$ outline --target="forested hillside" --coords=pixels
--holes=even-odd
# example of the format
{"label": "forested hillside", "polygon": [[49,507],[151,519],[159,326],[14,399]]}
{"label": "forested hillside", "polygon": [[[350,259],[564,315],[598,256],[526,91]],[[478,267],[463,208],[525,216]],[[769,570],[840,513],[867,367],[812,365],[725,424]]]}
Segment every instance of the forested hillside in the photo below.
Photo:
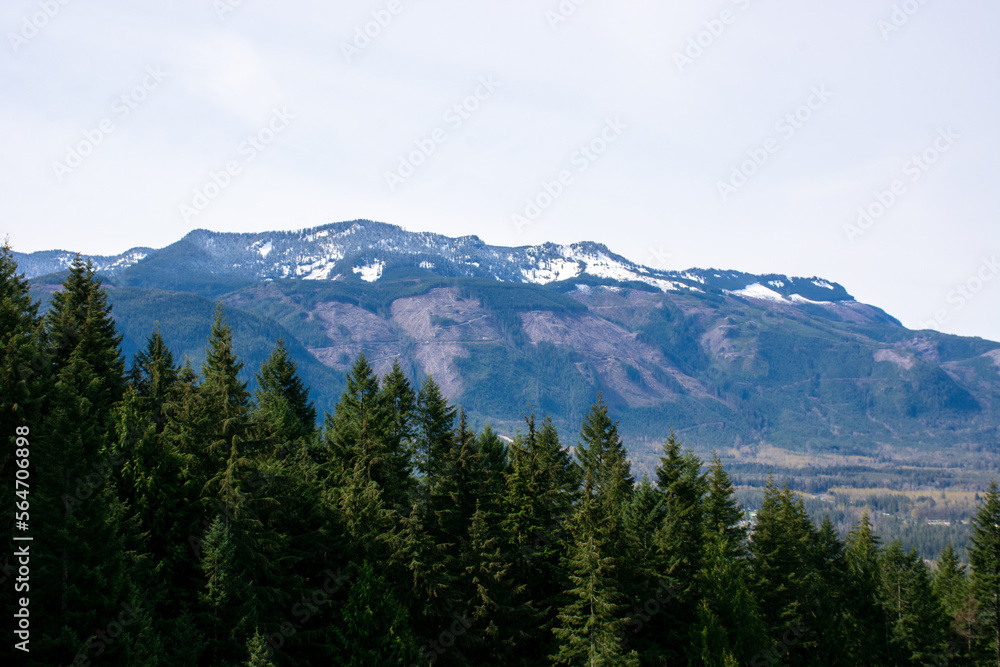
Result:
{"label": "forested hillside", "polygon": [[8,528],[27,559],[4,562],[5,585],[17,587],[9,617],[20,618],[13,654],[20,665],[433,665],[987,665],[1000,659],[1000,492],[991,485],[975,516],[968,571],[949,548],[933,569],[899,542],[881,543],[866,516],[844,537],[829,520],[813,524],[798,493],[768,482],[752,529],[744,522],[729,475],[717,459],[706,464],[673,435],[665,439],[652,474],[636,478],[612,413],[600,395],[593,396],[578,431],[561,430],[526,406],[517,438],[505,442],[487,424],[476,430],[430,376],[415,386],[398,363],[378,374],[362,353],[353,360],[334,410],[320,416],[284,341],[276,341],[256,372],[253,393],[241,377],[243,362],[221,308],[215,311],[200,365],[181,364],[155,328],[127,364],[106,292],[92,268],[77,260],[42,316],[7,247],[0,252],[0,432],[5,440],[3,471],[9,493]]}
{"label": "forested hillside", "polygon": [[[163,249],[136,248],[120,255],[93,258],[113,307],[125,357],[130,359],[156,326],[179,362],[200,368],[212,310],[221,302],[245,367],[240,377],[255,391],[255,372],[280,336],[321,412],[333,411],[353,361],[364,354],[378,375],[387,374],[396,361],[414,384],[432,376],[447,399],[463,406],[477,431],[489,422],[500,435],[513,438],[525,409],[549,416],[561,432],[575,432],[599,391],[615,416],[637,471],[653,474],[662,441],[673,429],[706,459],[716,451],[740,487],[761,488],[769,472],[819,494],[843,486],[966,492],[982,487],[1000,463],[1000,342],[907,329],[880,308],[857,302],[842,285],[825,280],[714,269],[667,270],[641,266],[596,243],[512,247],[490,246],[474,236],[454,238],[360,220],[295,231],[236,234],[196,230]],[[73,252],[53,251],[14,255],[31,279],[32,296],[46,304],[65,277]]]}

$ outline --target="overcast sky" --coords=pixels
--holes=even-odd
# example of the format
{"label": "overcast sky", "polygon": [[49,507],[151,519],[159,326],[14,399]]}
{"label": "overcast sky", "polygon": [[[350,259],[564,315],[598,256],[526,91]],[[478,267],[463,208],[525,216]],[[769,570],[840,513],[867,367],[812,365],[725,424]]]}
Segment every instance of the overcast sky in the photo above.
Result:
{"label": "overcast sky", "polygon": [[135,246],[163,247],[196,227],[228,232],[292,229],[363,217],[450,235],[476,234],[489,243],[509,245],[595,240],[640,263],[665,268],[711,267],[823,277],[841,283],[860,300],[882,307],[909,326],[1000,340],[1000,7],[994,0],[730,0],[673,2],[589,0],[382,0],[349,2],[4,0],[0,9],[4,40],[0,62],[0,231],[21,252],[56,248],[111,255]]}

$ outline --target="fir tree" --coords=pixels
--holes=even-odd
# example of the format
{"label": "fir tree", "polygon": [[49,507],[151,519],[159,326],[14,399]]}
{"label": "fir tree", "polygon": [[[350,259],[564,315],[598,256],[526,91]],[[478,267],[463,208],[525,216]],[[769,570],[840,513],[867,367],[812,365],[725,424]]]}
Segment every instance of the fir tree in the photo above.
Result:
{"label": "fir tree", "polygon": [[746,529],[742,524],[743,512],[736,498],[733,485],[718,456],[713,456],[709,469],[707,481],[707,494],[704,500],[704,527],[707,533],[714,534],[722,533],[726,538],[727,543],[734,548],[733,557],[744,557],[747,535]]}
{"label": "fir tree", "polygon": [[883,553],[881,561],[880,588],[882,603],[886,613],[891,659],[894,664],[925,664],[945,653],[947,624],[944,612],[932,588],[930,576],[927,567],[913,549],[906,554],[898,541],[893,541]]}
{"label": "fir tree", "polygon": [[280,443],[287,443],[311,435],[315,430],[316,410],[309,398],[309,391],[297,374],[297,366],[290,356],[283,339],[279,339],[275,347],[256,375],[258,387],[255,397],[254,421],[271,437]]}
{"label": "fir tree", "polygon": [[180,370],[175,364],[173,355],[165,343],[158,324],[148,339],[145,348],[135,353],[129,375],[129,380],[139,397],[149,404],[148,412],[159,419],[163,404],[169,399],[171,391],[177,383]]}
{"label": "fir tree", "polygon": [[425,484],[430,477],[438,475],[446,464],[446,457],[453,444],[456,409],[450,405],[432,377],[428,377],[421,386],[417,400],[416,427],[416,443],[417,469],[423,475]]}
{"label": "fir tree", "polygon": [[617,427],[607,415],[607,408],[600,396],[583,421],[577,453],[584,475],[582,498],[570,525],[574,546],[566,563],[572,587],[565,592],[569,602],[561,609],[554,632],[559,645],[552,657],[557,664],[592,664],[639,665],[638,654],[622,646],[619,640],[629,620],[624,607],[622,558],[626,557],[627,534],[623,528],[625,510],[631,500],[634,482]]}
{"label": "fir tree", "polygon": [[969,558],[973,573],[972,581],[974,594],[980,610],[980,621],[982,629],[980,635],[984,655],[989,654],[991,663],[1000,664],[1000,494],[996,482],[991,483],[972,521],[971,547],[969,551]]}
{"label": "fir tree", "polygon": [[[663,453],[656,471],[656,487],[662,499],[663,519],[653,536],[656,547],[652,566],[669,581],[674,592],[669,606],[650,622],[650,631],[656,634],[665,634],[668,639],[664,643],[674,652],[673,659],[680,659],[682,654],[677,651],[688,642],[697,613],[698,598],[695,584],[697,575],[702,566],[705,533],[704,500],[707,487],[700,460],[691,450],[684,451],[672,432],[663,445]],[[731,548],[737,548],[737,544],[726,542]]]}
{"label": "fir tree", "polygon": [[363,563],[350,589],[347,601],[340,612],[340,622],[333,628],[338,648],[337,663],[346,667],[367,667],[371,665],[406,665],[417,659],[416,641],[411,628],[407,611],[398,601],[393,590],[369,563]]}
{"label": "fir tree", "polygon": [[[113,408],[122,397],[124,382],[120,343],[105,295],[91,265],[76,258],[60,292],[55,293],[45,319],[47,354],[51,364],[45,404],[38,429],[33,429],[32,454],[35,484],[31,517],[39,530],[32,553],[32,573],[48,583],[33,594],[33,602],[46,611],[34,627],[39,643],[32,649],[36,659],[52,664],[73,659],[78,654],[89,657],[98,650],[89,643],[90,632],[121,611],[121,605],[139,602],[128,578],[130,570],[124,541],[119,530],[126,518],[112,486],[107,483],[116,466],[108,445],[113,427]],[[120,641],[105,649],[106,654],[122,656],[128,642]],[[130,633],[140,629],[132,625]]]}
{"label": "fir tree", "polygon": [[[44,378],[38,377],[45,369],[41,346],[41,321],[38,315],[38,304],[30,298],[28,281],[19,273],[9,244],[5,243],[0,248],[0,430],[4,438],[15,438],[15,427],[24,426],[35,414],[31,404],[33,386],[37,386],[36,391],[44,388],[37,382]],[[12,458],[13,447],[5,447],[2,456],[4,463],[5,479],[12,479],[13,472],[8,463]]]}
{"label": "fir tree", "polygon": [[[759,602],[766,636],[777,645],[784,637],[817,632],[814,607],[821,590],[821,583],[815,565],[816,530],[806,512],[801,499],[786,486],[779,489],[769,479],[751,543],[754,589],[755,596]],[[796,638],[793,646],[785,646],[793,660],[807,664],[812,642]]]}
{"label": "fir tree", "polygon": [[977,624],[978,610],[966,568],[961,562],[949,541],[938,559],[933,579],[933,586],[935,594],[941,602],[950,621],[949,638],[950,651],[948,656],[954,664],[972,664],[973,656],[973,642],[978,631]]}
{"label": "fir tree", "polygon": [[569,603],[560,610],[557,625],[553,630],[558,642],[556,652],[551,656],[554,664],[573,665],[620,665],[632,667],[639,665],[638,655],[622,645],[620,639],[629,620],[624,614],[623,597],[620,592],[618,568],[615,557],[609,548],[608,519],[604,514],[595,470],[585,468],[584,493],[578,513],[574,518],[572,532],[574,543],[567,565],[570,575],[571,587],[566,593]]}

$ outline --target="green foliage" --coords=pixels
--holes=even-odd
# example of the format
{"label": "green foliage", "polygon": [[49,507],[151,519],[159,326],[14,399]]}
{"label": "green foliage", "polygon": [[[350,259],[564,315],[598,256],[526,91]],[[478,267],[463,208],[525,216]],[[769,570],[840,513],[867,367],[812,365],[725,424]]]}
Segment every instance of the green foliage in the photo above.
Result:
{"label": "green foliage", "polygon": [[[991,485],[974,518],[968,569],[949,544],[932,572],[914,550],[882,541],[866,514],[843,541],[829,515],[817,527],[799,493],[768,483],[752,530],[744,525],[731,474],[716,457],[707,466],[671,434],[654,473],[636,484],[621,434],[602,396],[585,411],[574,456],[563,446],[554,420],[525,414],[523,431],[508,444],[487,424],[477,434],[464,410],[451,404],[431,377],[416,392],[398,362],[381,380],[362,355],[350,369],[339,401],[318,435],[307,381],[300,377],[292,348],[278,341],[256,369],[253,397],[238,338],[220,306],[210,327],[199,378],[189,361],[179,368],[167,337],[156,329],[136,352],[128,375],[107,297],[91,268],[77,260],[42,320],[6,249],[0,252],[0,416],[12,431],[30,421],[33,541],[31,548],[32,651],[25,664],[191,665],[378,664],[507,665],[774,664],[830,665],[991,664],[997,660],[1000,620],[1000,490]],[[888,496],[871,500],[874,507],[906,513],[910,503]],[[775,379],[790,370],[777,362],[755,371]],[[530,308],[557,290],[528,293]]]}

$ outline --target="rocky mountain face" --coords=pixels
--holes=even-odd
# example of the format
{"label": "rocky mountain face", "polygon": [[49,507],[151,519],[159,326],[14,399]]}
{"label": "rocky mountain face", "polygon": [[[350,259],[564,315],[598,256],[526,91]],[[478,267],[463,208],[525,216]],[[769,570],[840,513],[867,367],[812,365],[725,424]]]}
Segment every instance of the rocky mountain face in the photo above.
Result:
{"label": "rocky mountain face", "polygon": [[[398,357],[416,381],[430,375],[475,417],[513,433],[524,411],[548,414],[570,434],[600,390],[617,415],[638,463],[651,461],[659,443],[671,428],[699,449],[717,448],[728,459],[749,467],[878,466],[918,459],[944,473],[951,464],[986,465],[995,455],[1000,434],[1000,343],[906,329],[879,308],[857,302],[841,285],[817,277],[795,278],[709,269],[666,271],[638,265],[595,243],[516,247],[489,246],[474,236],[451,238],[369,221],[353,221],[293,232],[226,234],[197,230],[164,249],[135,248],[119,256],[90,258],[105,277],[128,353],[135,350],[158,322],[168,343],[197,363],[202,355],[211,310],[220,299],[226,307],[248,370],[254,369],[279,335],[288,340],[321,408],[330,408],[340,393],[344,372],[360,352],[384,373]],[[73,253],[51,251],[15,256],[41,298],[53,290]]]}

